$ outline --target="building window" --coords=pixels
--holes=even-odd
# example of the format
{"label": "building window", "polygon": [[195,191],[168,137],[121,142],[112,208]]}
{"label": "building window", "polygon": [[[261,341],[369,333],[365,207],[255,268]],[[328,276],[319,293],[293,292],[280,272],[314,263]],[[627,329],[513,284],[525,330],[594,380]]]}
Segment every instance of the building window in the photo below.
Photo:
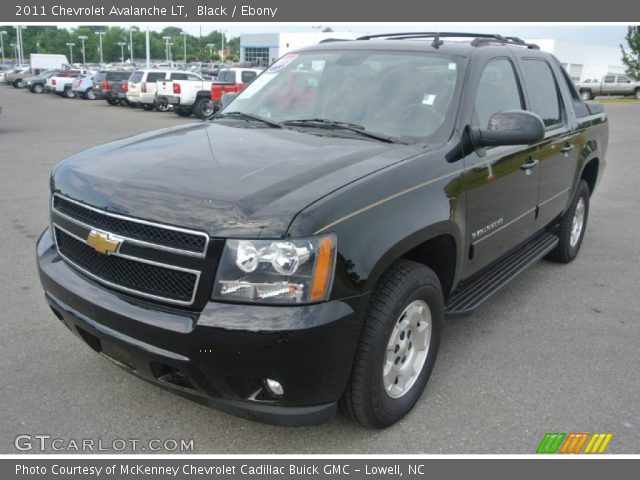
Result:
{"label": "building window", "polygon": [[253,64],[261,66],[268,66],[270,62],[269,53],[269,47],[244,47],[244,61]]}

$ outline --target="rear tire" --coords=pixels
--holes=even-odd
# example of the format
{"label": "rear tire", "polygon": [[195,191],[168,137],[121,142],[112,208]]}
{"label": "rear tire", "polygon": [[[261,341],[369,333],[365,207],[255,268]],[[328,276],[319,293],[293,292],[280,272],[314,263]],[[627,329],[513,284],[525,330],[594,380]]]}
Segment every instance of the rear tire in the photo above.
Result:
{"label": "rear tire", "polygon": [[66,98],[73,98],[77,95],[76,94],[70,87],[67,87],[63,92],[63,96]]}
{"label": "rear tire", "polygon": [[111,99],[107,99],[107,103],[110,105],[115,106],[119,103],[117,99],[113,99],[109,98]]}
{"label": "rear tire", "polygon": [[207,119],[212,117],[215,112],[213,103],[210,99],[203,97],[198,100],[195,104],[193,109],[196,116],[201,119]]}
{"label": "rear tire", "polygon": [[120,106],[132,106],[132,105],[127,99],[121,98],[123,99],[118,99],[118,102]]}
{"label": "rear tire", "polygon": [[569,263],[578,255],[584,236],[586,229],[589,210],[590,192],[588,184],[585,180],[580,180],[573,199],[568,210],[563,216],[561,220],[558,235],[560,240],[554,250],[551,251],[547,257],[550,260],[560,263]]}
{"label": "rear tire", "polygon": [[355,357],[350,381],[340,402],[341,411],[364,426],[372,428],[385,428],[403,418],[414,406],[420,397],[428,381],[438,353],[442,325],[444,317],[444,304],[441,286],[437,275],[425,265],[401,259],[385,273],[373,293]]}
{"label": "rear tire", "polygon": [[161,102],[156,104],[155,105],[155,109],[159,112],[166,112],[170,110],[171,108],[171,106],[166,102]]}
{"label": "rear tire", "polygon": [[142,104],[142,109],[146,111],[150,111],[154,109],[154,104]]}

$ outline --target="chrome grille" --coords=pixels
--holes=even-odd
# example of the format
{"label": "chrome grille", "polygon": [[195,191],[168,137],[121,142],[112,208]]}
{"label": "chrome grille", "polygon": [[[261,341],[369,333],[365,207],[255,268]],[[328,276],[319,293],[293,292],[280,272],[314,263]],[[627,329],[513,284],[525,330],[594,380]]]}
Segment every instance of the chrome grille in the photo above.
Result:
{"label": "chrome grille", "polygon": [[[112,288],[143,297],[167,303],[189,306],[194,303],[198,290],[201,274],[207,264],[206,255],[209,238],[206,233],[179,229],[98,210],[55,194],[52,201],[52,224],[58,252],[65,261],[91,278]],[[86,240],[92,230],[115,235],[122,241],[118,249],[107,254],[100,253]],[[204,257],[199,260],[194,257]]]}

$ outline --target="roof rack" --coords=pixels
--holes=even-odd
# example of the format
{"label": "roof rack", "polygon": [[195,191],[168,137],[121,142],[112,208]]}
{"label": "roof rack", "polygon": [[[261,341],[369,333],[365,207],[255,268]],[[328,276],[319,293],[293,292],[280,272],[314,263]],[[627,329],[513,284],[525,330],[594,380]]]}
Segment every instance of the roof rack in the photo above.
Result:
{"label": "roof rack", "polygon": [[357,40],[367,40],[381,38],[392,40],[421,39],[419,38],[433,38],[432,47],[437,48],[444,43],[442,38],[472,38],[471,46],[481,46],[496,43],[522,46],[531,49],[539,50],[539,46],[532,43],[527,43],[520,38],[512,36],[504,36],[497,34],[467,33],[462,32],[406,32],[404,33],[377,34],[362,36],[357,38]]}

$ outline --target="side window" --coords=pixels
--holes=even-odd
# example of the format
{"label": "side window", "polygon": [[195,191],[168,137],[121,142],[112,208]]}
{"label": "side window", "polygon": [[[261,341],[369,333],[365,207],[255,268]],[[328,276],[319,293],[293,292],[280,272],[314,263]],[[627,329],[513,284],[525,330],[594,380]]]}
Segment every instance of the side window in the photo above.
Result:
{"label": "side window", "polygon": [[605,83],[615,83],[615,77],[613,76],[606,76],[604,80]]}
{"label": "side window", "polygon": [[472,122],[474,126],[478,126],[483,128],[487,126],[490,118],[495,113],[506,110],[521,109],[523,108],[522,98],[517,78],[511,61],[505,58],[498,58],[490,61],[485,67],[480,80],[474,107],[474,113]]}
{"label": "side window", "polygon": [[151,72],[147,74],[147,77],[146,82],[149,83],[154,83],[158,81],[161,81],[165,79],[165,73],[163,72]]}
{"label": "side window", "polygon": [[187,80],[192,81],[200,81],[203,79],[197,75],[193,74],[189,73],[191,74],[187,74]]}
{"label": "side window", "polygon": [[631,81],[628,77],[624,76],[618,76],[617,78],[617,82],[620,83],[631,83]]}
{"label": "side window", "polygon": [[559,94],[554,76],[548,63],[544,61],[536,59],[525,59],[523,62],[523,68],[531,101],[530,110],[539,115],[546,126],[552,126],[561,123],[561,110]]}
{"label": "side window", "polygon": [[183,73],[171,73],[170,78],[170,80],[187,80],[187,74]]}
{"label": "side window", "polygon": [[574,82],[570,78],[567,72],[557,63],[560,68],[561,73],[564,80],[567,88],[571,96],[571,99],[576,116],[580,118],[589,115],[589,111],[585,104],[581,99],[576,88]]}
{"label": "side window", "polygon": [[246,84],[251,82],[252,80],[256,78],[257,74],[256,72],[252,71],[242,71],[241,74],[241,83],[242,83]]}

